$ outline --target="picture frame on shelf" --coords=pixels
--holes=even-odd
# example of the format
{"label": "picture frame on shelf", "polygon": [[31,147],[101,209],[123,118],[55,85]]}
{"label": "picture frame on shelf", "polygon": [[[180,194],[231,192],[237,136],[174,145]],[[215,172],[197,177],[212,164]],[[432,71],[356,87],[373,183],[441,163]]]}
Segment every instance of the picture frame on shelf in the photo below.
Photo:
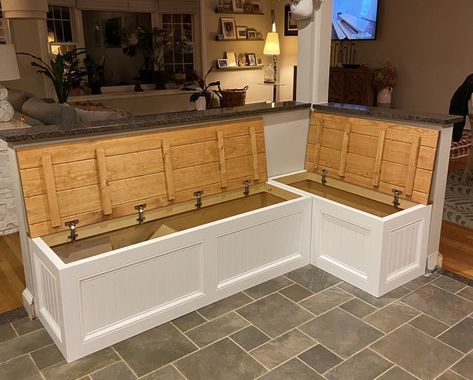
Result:
{"label": "picture frame on shelf", "polygon": [[247,53],[246,56],[246,60],[247,66],[257,66],[257,62],[256,55],[255,53]]}
{"label": "picture frame on shelf", "polygon": [[236,53],[235,52],[227,51],[225,54],[227,61],[227,67],[236,67],[237,65]]}
{"label": "picture frame on shelf", "polygon": [[285,24],[284,31],[284,35],[287,36],[298,36],[298,23],[296,19],[292,16],[292,11],[291,13],[290,5],[286,5],[285,8],[285,21],[284,26]]}
{"label": "picture frame on shelf", "polygon": [[255,29],[251,28],[247,28],[247,39],[252,40],[256,40],[258,38],[257,31]]}
{"label": "picture frame on shelf", "polygon": [[231,39],[235,39],[237,38],[236,31],[236,26],[235,19],[233,18],[222,18],[220,19],[221,23],[222,33],[225,40]]}
{"label": "picture frame on shelf", "polygon": [[246,66],[246,57],[244,53],[239,53],[238,56],[238,66],[241,67],[242,67]]}
{"label": "picture frame on shelf", "polygon": [[259,13],[263,13],[262,5],[260,0],[246,0],[244,6],[244,11],[247,13],[253,13],[257,14]]}
{"label": "picture frame on shelf", "polygon": [[234,9],[233,8],[232,0],[219,0],[219,2],[217,6],[217,9],[222,12],[230,12]]}
{"label": "picture frame on shelf", "polygon": [[237,39],[247,39],[247,27],[245,26],[236,26],[236,29]]}
{"label": "picture frame on shelf", "polygon": [[238,13],[243,13],[244,11],[244,0],[232,0],[232,8],[233,12]]}
{"label": "picture frame on shelf", "polygon": [[224,68],[228,67],[228,60],[226,59],[219,59],[218,58],[217,63],[218,68]]}

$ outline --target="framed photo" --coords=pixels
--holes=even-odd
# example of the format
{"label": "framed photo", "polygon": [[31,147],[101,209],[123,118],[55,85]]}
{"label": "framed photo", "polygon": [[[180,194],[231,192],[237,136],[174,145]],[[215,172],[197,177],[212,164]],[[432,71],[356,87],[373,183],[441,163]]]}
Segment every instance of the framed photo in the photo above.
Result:
{"label": "framed photo", "polygon": [[241,53],[239,53],[238,56],[238,66],[241,67],[246,66],[246,58],[245,54]]}
{"label": "framed photo", "polygon": [[245,26],[236,26],[237,39],[247,39],[247,27]]}
{"label": "framed photo", "polygon": [[241,12],[241,14],[244,10],[244,1],[242,0],[232,0],[232,4],[233,12]]}
{"label": "framed photo", "polygon": [[228,67],[228,60],[226,59],[218,59],[217,64],[218,68],[224,68]]}
{"label": "framed photo", "polygon": [[235,19],[231,18],[221,18],[221,23],[222,33],[224,37],[224,39],[236,39],[236,28]]}
{"label": "framed photo", "polygon": [[249,29],[251,28],[247,29],[247,38],[249,39],[253,39],[251,40],[257,39],[257,31],[254,29]]}
{"label": "framed photo", "polygon": [[260,0],[252,0],[244,3],[244,9],[246,12],[253,13],[262,13],[263,11],[262,7],[261,2]]}
{"label": "framed photo", "polygon": [[224,53],[226,54],[227,63],[227,67],[235,67],[237,66],[236,53],[234,52],[228,52]]}
{"label": "framed photo", "polygon": [[219,0],[219,2],[217,6],[217,9],[221,9],[223,12],[228,11],[232,11],[233,6],[232,4],[232,0]]}
{"label": "framed photo", "polygon": [[256,55],[255,53],[247,53],[246,56],[247,66],[257,66],[257,62]]}
{"label": "framed photo", "polygon": [[285,30],[284,35],[287,36],[297,36],[298,34],[298,25],[297,20],[296,20],[292,17],[292,13],[290,9],[290,5],[286,5],[285,8]]}

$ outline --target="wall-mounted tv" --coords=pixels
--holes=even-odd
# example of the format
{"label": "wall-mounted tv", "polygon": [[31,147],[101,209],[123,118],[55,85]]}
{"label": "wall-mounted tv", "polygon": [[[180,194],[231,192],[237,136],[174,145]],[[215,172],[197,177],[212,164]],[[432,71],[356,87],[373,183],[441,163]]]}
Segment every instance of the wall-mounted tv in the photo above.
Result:
{"label": "wall-mounted tv", "polygon": [[378,0],[333,0],[333,6],[332,29],[332,40],[374,40],[376,37],[378,6]]}

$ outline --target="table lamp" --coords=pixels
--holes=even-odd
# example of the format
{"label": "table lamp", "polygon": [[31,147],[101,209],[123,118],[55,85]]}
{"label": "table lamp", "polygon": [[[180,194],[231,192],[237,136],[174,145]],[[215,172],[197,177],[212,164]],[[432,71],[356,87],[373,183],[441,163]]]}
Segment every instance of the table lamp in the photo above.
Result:
{"label": "table lamp", "polygon": [[[0,82],[20,79],[18,64],[14,45],[8,44],[0,44]],[[0,84],[0,122],[7,122],[11,120],[14,114],[14,110],[10,103],[7,100],[8,96],[8,92],[7,88]]]}
{"label": "table lamp", "polygon": [[[273,57],[274,80],[272,82],[277,82],[277,57],[280,53],[279,37],[276,31],[275,15],[274,10],[271,10],[272,22],[272,31],[268,32],[265,43],[263,54],[268,55],[272,55]],[[269,82],[269,80],[265,77],[265,82]]]}

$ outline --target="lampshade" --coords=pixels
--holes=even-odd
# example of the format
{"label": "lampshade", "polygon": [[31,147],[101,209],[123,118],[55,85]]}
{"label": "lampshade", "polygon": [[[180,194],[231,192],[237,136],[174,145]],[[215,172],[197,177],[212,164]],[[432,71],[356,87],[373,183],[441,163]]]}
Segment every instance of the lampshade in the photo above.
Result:
{"label": "lampshade", "polygon": [[0,44],[0,81],[4,81],[15,80],[20,79],[20,77],[18,65],[17,58],[15,50],[14,45],[10,44]]}
{"label": "lampshade", "polygon": [[279,55],[280,53],[279,37],[277,32],[269,32],[267,35],[266,39],[263,53],[266,55]]}

